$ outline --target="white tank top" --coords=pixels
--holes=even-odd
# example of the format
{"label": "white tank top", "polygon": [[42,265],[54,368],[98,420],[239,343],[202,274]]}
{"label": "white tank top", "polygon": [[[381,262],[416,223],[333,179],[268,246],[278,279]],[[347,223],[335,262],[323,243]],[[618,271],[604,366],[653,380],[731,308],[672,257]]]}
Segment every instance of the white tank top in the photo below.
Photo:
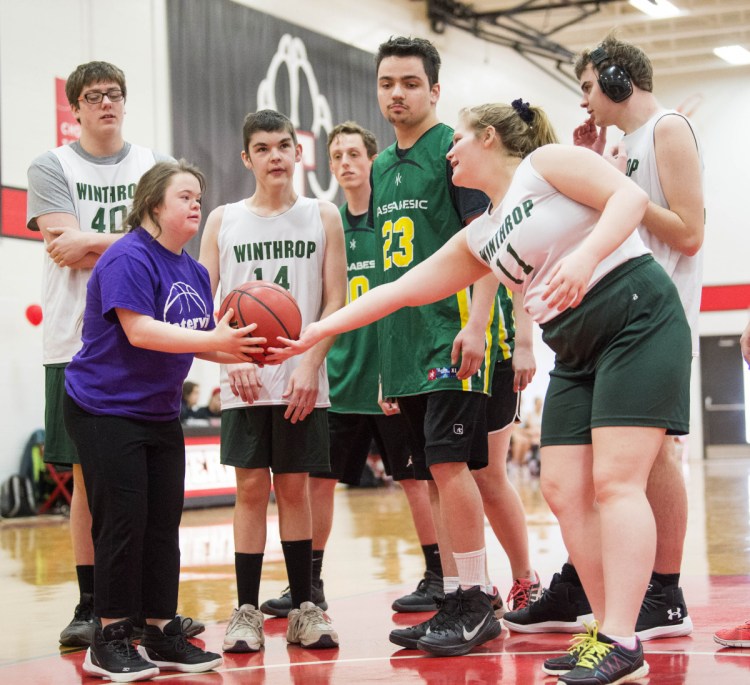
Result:
{"label": "white tank top", "polygon": [[[699,339],[698,322],[702,289],[703,261],[703,247],[693,256],[688,256],[671,247],[652,234],[646,227],[642,226],[638,229],[644,242],[651,250],[655,258],[665,270],[676,286],[692,333],[693,355],[698,355]],[[654,128],[663,117],[673,115],[680,116],[690,125],[690,121],[674,110],[663,109],[656,114],[637,130],[624,136],[623,140],[628,156],[628,176],[649,195],[650,200],[660,207],[669,208],[659,178],[654,145]],[[701,149],[696,137],[696,145],[701,163],[701,172],[703,172],[703,159]]]}
{"label": "white tank top", "polygon": [[[73,200],[80,231],[88,232],[116,233],[122,231],[122,224],[132,205],[135,188],[142,175],[155,164],[154,152],[147,148],[132,145],[126,157],[116,164],[97,164],[83,158],[67,145],[51,150],[60,162]],[[81,347],[82,320],[86,296],[86,287],[91,274],[91,269],[59,268],[45,251],[43,282],[45,301],[43,340],[43,364],[68,363]]]}
{"label": "white tank top", "polygon": [[[523,292],[525,308],[536,322],[545,323],[560,313],[555,309],[550,309],[541,298],[547,287],[546,282],[551,271],[561,259],[576,249],[593,228],[598,220],[600,213],[563,195],[544,179],[532,166],[533,154],[525,158],[516,170],[510,186],[500,206],[488,209],[483,215],[469,225],[467,233],[468,246],[477,257],[488,265],[503,284],[512,290]],[[622,263],[649,252],[635,230],[617,249],[598,264],[587,287],[587,292],[604,276]]]}
{"label": "white tank top", "polygon": [[[264,280],[278,283],[286,287],[296,300],[301,310],[303,327],[319,319],[323,305],[323,268],[326,245],[325,233],[317,200],[299,196],[293,206],[281,215],[270,217],[262,217],[250,211],[244,201],[225,205],[218,239],[220,274],[220,297],[222,301],[234,286],[253,280]],[[263,385],[260,396],[252,405],[257,406],[287,404],[287,399],[281,399],[292,373],[299,365],[301,357],[296,355],[280,365],[257,368]],[[249,406],[229,390],[227,367],[221,366],[221,393],[222,409]],[[319,385],[316,408],[330,407],[326,367],[324,362],[318,371]]]}

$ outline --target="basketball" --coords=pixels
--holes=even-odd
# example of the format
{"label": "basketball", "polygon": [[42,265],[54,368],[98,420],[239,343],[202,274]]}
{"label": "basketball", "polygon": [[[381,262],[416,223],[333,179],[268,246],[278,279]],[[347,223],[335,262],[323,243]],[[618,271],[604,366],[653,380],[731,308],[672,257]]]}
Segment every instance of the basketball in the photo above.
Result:
{"label": "basketball", "polygon": [[[256,322],[258,327],[249,335],[253,337],[263,337],[267,339],[267,347],[279,346],[278,337],[297,339],[301,331],[302,323],[300,310],[293,296],[284,288],[274,283],[259,280],[245,283],[233,288],[224,299],[219,310],[219,318],[223,317],[230,307],[235,312],[229,323],[232,328],[240,328]],[[252,357],[260,364],[264,363],[263,355]]]}

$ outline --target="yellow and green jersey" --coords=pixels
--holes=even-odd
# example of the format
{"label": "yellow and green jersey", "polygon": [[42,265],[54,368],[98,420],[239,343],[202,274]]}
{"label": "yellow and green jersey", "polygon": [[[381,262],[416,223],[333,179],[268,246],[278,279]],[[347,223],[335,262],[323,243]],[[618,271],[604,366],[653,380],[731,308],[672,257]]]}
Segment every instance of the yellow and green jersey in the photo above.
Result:
{"label": "yellow and green jersey", "polygon": [[[372,414],[383,414],[377,402],[379,375],[377,330],[375,323],[338,335],[326,358],[330,391],[331,411],[339,413]],[[376,269],[375,260],[376,244],[374,231],[367,221],[367,214],[355,217],[349,213],[347,203],[340,208],[343,223],[346,247],[348,280],[347,305],[376,285]]]}
{"label": "yellow and green jersey", "polygon": [[[484,211],[488,203],[487,197],[480,192],[457,188],[453,185],[446,155],[452,143],[453,129],[443,124],[438,124],[429,130],[409,150],[399,150],[394,143],[376,158],[372,170],[371,220],[374,226],[377,247],[375,259],[379,283],[392,282],[434,253],[462,228],[465,220]],[[396,397],[445,390],[459,390],[489,393],[495,358],[501,351],[498,303],[493,307],[492,318],[486,332],[486,355],[478,374],[469,379],[460,380],[455,377],[459,367],[451,364],[451,351],[455,337],[468,322],[472,289],[468,288],[438,302],[415,308],[403,308],[377,323],[381,376],[384,397]],[[506,316],[506,325],[512,332],[512,316]]]}

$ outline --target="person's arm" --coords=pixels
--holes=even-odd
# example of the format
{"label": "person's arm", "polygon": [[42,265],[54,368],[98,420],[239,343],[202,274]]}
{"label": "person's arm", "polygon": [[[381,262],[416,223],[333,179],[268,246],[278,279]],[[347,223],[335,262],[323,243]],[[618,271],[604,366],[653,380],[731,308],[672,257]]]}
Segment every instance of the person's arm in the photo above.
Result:
{"label": "person's arm", "polygon": [[198,261],[207,269],[209,274],[212,294],[215,298],[219,283],[220,266],[219,259],[218,236],[223,219],[224,207],[223,205],[213,210],[208,216],[201,239],[199,255]]}
{"label": "person's arm", "polygon": [[[322,275],[323,283],[322,306],[320,318],[324,319],[343,307],[345,303],[347,286],[346,257],[343,227],[340,212],[331,202],[319,201],[320,213],[326,239],[326,244]],[[306,353],[291,376],[289,383],[283,395],[289,402],[285,415],[292,423],[305,418],[314,409],[318,391],[318,371],[335,339],[336,338],[323,339]]]}
{"label": "person's arm", "polygon": [[76,216],[58,211],[37,217],[36,224],[41,232],[51,259],[59,266],[74,269],[90,269],[94,266],[105,249],[117,240],[123,234],[101,234],[94,232],[81,232]]}
{"label": "person's arm", "polygon": [[547,289],[542,297],[550,307],[559,311],[578,306],[586,293],[586,289],[596,266],[626,240],[641,222],[649,199],[642,189],[596,154],[583,148],[557,145],[549,145],[535,151],[532,158],[533,168],[561,193],[571,199],[601,212],[599,219],[593,229],[575,250],[559,261],[551,273]]}
{"label": "person's arm", "polygon": [[346,306],[327,317],[306,327],[297,341],[283,340],[286,348],[269,348],[266,359],[272,363],[279,363],[296,354],[301,354],[325,338],[369,324],[405,306],[415,307],[439,301],[475,282],[489,273],[489,267],[475,257],[468,247],[466,236],[466,228],[453,237],[435,253],[393,282],[371,289]]}
{"label": "person's arm", "polygon": [[499,285],[498,281],[494,274],[489,273],[474,284],[472,295],[469,319],[454,340],[451,355],[451,362],[454,366],[460,358],[461,365],[457,373],[457,379],[469,378],[479,370],[484,359],[486,350],[486,333],[492,307],[496,299]]}
{"label": "person's arm", "polygon": [[253,338],[248,336],[258,325],[254,323],[235,330],[228,325],[233,312],[230,308],[214,329],[207,331],[184,328],[154,319],[150,316],[124,308],[116,307],[115,311],[130,344],[135,347],[156,351],[172,353],[204,353],[221,352],[231,356],[233,360],[247,360],[251,354],[262,354],[265,338]]}
{"label": "person's arm", "polygon": [[682,116],[666,115],[657,123],[654,132],[655,152],[659,178],[669,208],[663,208],[650,201],[642,223],[654,235],[669,246],[688,256],[695,255],[702,245],[704,237],[704,201],[700,159],[695,136],[688,122]]}
{"label": "person's arm", "polygon": [[519,392],[524,390],[534,377],[536,370],[536,364],[533,349],[533,320],[523,307],[523,294],[517,291],[512,297],[515,329],[515,340],[512,358],[512,365],[514,372],[514,391]]}

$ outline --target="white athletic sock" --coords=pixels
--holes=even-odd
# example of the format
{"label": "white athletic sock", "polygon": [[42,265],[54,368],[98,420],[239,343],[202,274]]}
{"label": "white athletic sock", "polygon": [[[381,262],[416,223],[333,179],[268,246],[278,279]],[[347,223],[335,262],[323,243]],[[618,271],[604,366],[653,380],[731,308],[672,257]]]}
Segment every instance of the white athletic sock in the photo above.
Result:
{"label": "white athletic sock", "polygon": [[459,586],[459,577],[452,577],[444,576],[443,583],[444,593],[447,594],[455,592]]}
{"label": "white athletic sock", "polygon": [[479,586],[483,589],[486,585],[486,547],[476,551],[463,553],[453,553],[459,576],[459,581],[462,589],[468,589],[474,586]]}
{"label": "white athletic sock", "polygon": [[620,644],[627,649],[632,650],[636,648],[637,643],[637,639],[635,635],[627,637],[618,636],[612,635],[606,634],[612,641]]}
{"label": "white athletic sock", "polygon": [[487,558],[485,553],[485,573],[484,592],[490,596],[494,596],[494,586],[489,574]]}

